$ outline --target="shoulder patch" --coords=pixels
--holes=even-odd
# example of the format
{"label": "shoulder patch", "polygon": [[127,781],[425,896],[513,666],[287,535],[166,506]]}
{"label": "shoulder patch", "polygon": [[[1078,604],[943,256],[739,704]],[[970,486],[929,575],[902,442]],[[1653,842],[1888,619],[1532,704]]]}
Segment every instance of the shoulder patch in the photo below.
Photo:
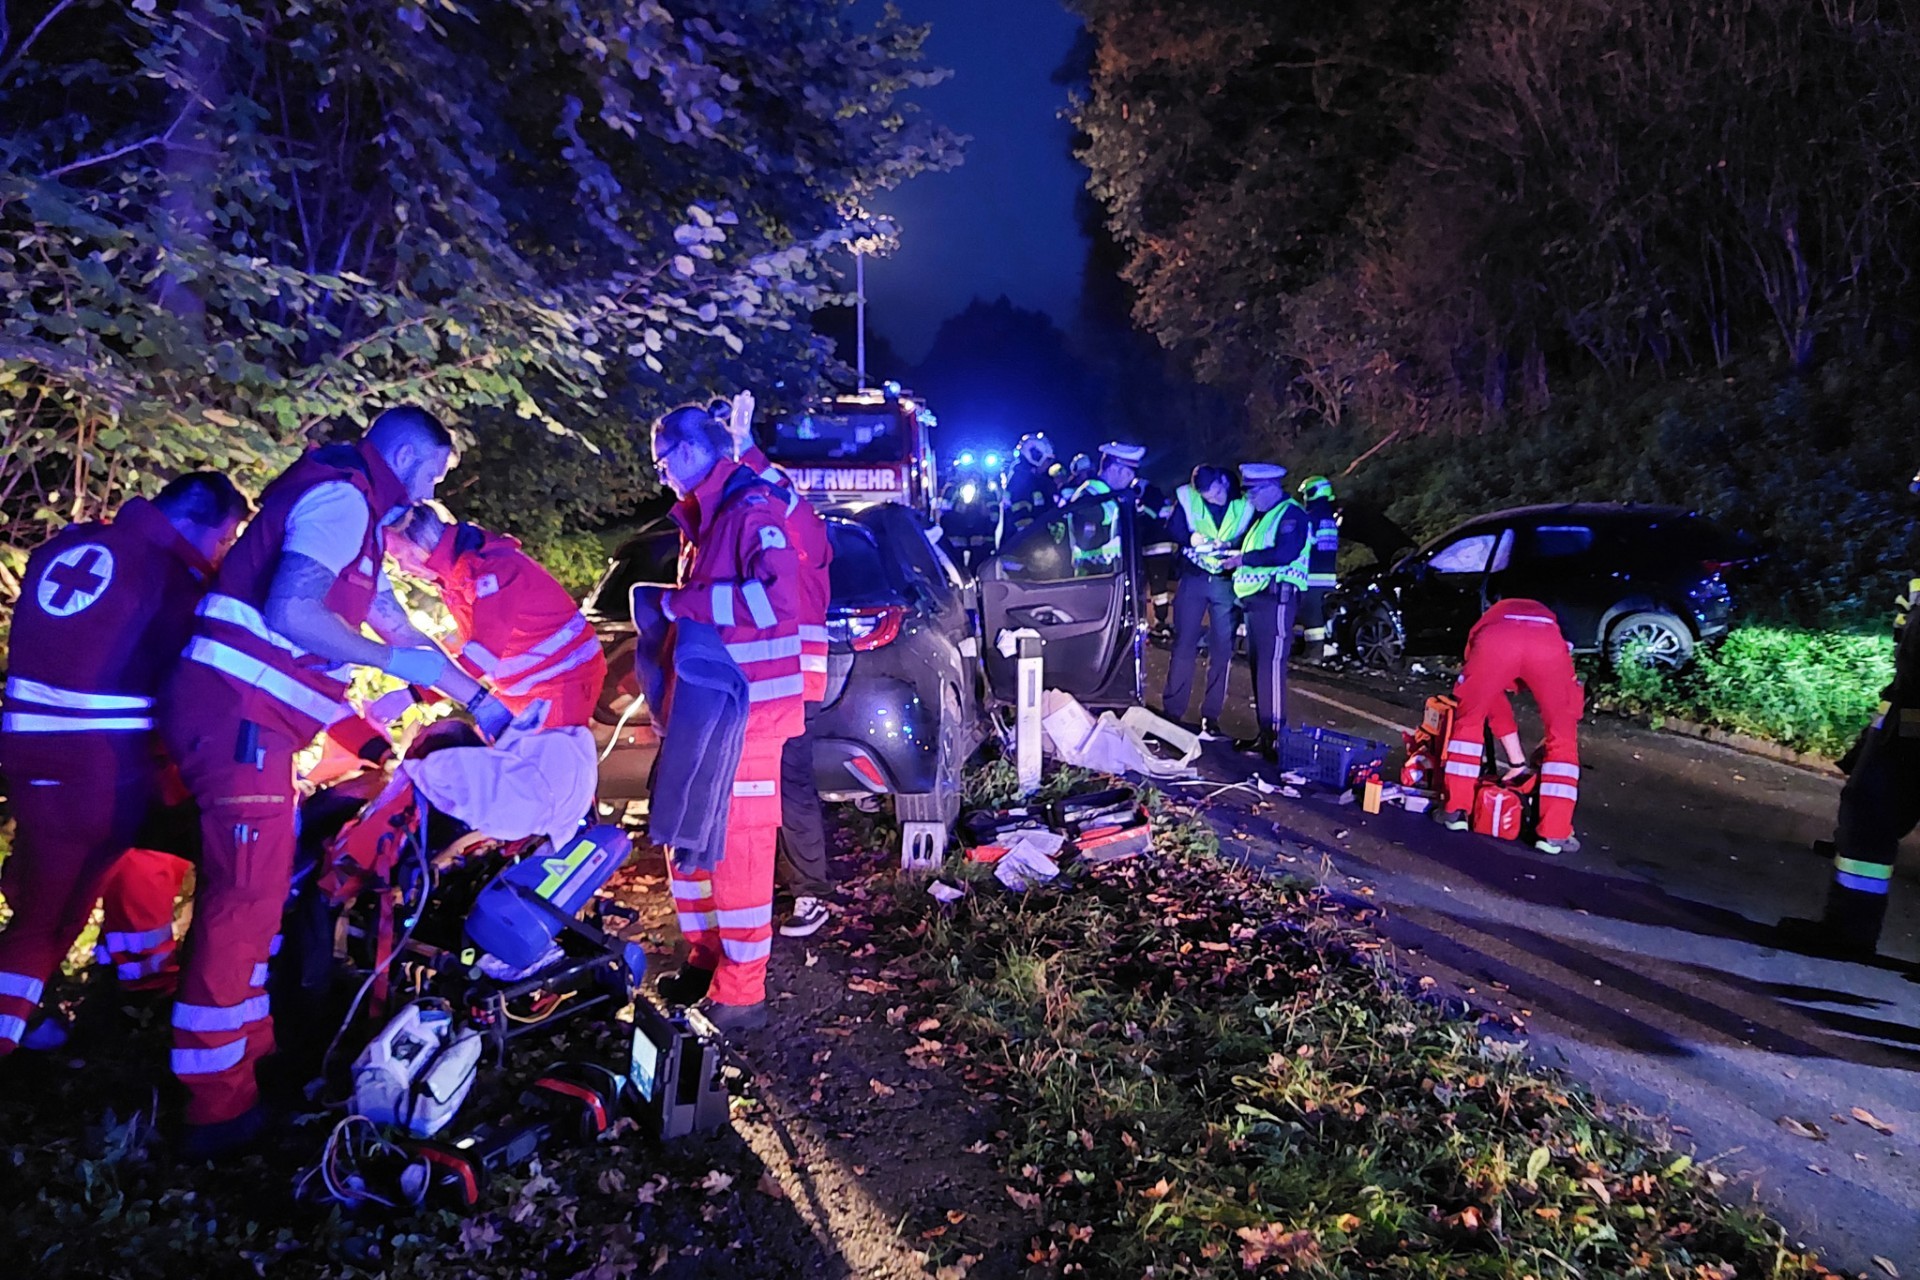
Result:
{"label": "shoulder patch", "polygon": [[778,525],[768,524],[761,527],[759,531],[759,542],[762,550],[782,549],[788,546],[788,540],[784,532]]}
{"label": "shoulder patch", "polygon": [[495,574],[489,573],[477,579],[475,589],[477,598],[484,598],[497,593],[500,589],[498,579]]}
{"label": "shoulder patch", "polygon": [[100,598],[111,584],[114,572],[114,557],[106,546],[96,543],[82,543],[60,553],[47,568],[36,587],[36,601],[42,610],[53,616],[64,617],[81,612]]}

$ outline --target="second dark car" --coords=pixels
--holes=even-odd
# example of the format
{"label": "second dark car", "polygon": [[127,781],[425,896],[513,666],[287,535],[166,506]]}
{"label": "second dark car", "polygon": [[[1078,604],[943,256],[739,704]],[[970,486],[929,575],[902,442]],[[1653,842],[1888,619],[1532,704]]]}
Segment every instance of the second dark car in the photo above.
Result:
{"label": "second dark car", "polygon": [[1685,509],[1623,504],[1581,503],[1511,509],[1473,518],[1388,565],[1372,565],[1344,577],[1329,605],[1341,650],[1368,665],[1395,667],[1409,655],[1461,653],[1469,628],[1491,604],[1506,598],[1532,598],[1552,607],[1576,653],[1603,653],[1615,664],[1631,653],[1657,666],[1676,670],[1690,662],[1697,646],[1726,633],[1734,605],[1724,572],[1755,557],[1752,545]]}

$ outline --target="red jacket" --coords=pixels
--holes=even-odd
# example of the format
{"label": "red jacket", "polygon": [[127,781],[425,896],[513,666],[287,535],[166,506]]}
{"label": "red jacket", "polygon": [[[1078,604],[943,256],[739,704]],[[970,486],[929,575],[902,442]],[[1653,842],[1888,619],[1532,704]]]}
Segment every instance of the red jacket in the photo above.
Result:
{"label": "red jacket", "polygon": [[267,626],[262,613],[279,563],[290,513],[300,496],[322,484],[346,480],[364,496],[370,510],[360,555],[337,576],[324,603],[348,625],[361,626],[368,617],[384,555],[380,523],[392,509],[407,502],[407,489],[376,452],[361,445],[340,445],[310,451],[269,484],[260,496],[259,511],[221,565],[212,591],[200,602],[198,625],[182,656],[221,672],[237,693],[239,717],[278,727],[299,742],[348,715],[347,680]]}
{"label": "red jacket", "polygon": [[695,491],[676,505],[672,513],[684,536],[678,586],[663,593],[662,607],[669,619],[691,619],[712,624],[748,679],[751,704],[748,734],[782,741],[802,731],[804,687],[799,629],[804,610],[803,564],[788,523],[786,495],[743,465],[722,460]]}
{"label": "red jacket", "polygon": [[513,539],[461,523],[445,532],[428,563],[456,629],[455,661],[469,674],[486,682],[499,699],[517,713],[538,698],[550,701],[549,727],[588,725],[606,679],[607,666],[598,638],[564,587]]}
{"label": "red jacket", "polygon": [[137,497],[126,502],[111,523],[72,524],[35,550],[28,560],[12,624],[3,727],[10,734],[86,732],[136,735],[143,743],[151,740],[154,700],[176,662],[194,622],[194,613],[213,568],[152,503]]}
{"label": "red jacket", "polygon": [[749,445],[739,461],[785,494],[788,527],[802,563],[800,632],[802,669],[805,680],[804,700],[816,703],[824,699],[827,683],[828,634],[826,624],[831,592],[829,568],[833,553],[824,522],[809,500],[801,495],[788,476],[757,447]]}

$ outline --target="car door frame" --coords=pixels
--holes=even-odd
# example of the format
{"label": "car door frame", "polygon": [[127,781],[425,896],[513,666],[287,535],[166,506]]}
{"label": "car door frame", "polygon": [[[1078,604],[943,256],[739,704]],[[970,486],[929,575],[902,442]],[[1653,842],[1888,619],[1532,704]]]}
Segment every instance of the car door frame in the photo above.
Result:
{"label": "car door frame", "polygon": [[[1028,628],[1038,632],[1052,654],[1069,654],[1072,641],[1089,633],[1088,624],[1095,621],[1105,640],[1095,679],[1089,679],[1068,659],[1046,663],[1043,687],[1068,693],[1088,707],[1138,706],[1144,694],[1145,636],[1144,582],[1139,553],[1137,512],[1134,494],[1127,492],[1088,496],[1060,506],[1020,535],[1022,540],[1036,537],[1039,530],[1067,521],[1068,536],[1061,544],[1071,556],[1071,518],[1111,502],[1117,508],[1121,549],[1117,573],[1044,580],[1009,577],[1013,548],[1002,548],[984,562],[975,579],[988,695],[997,702],[1012,703],[1015,696],[1015,660],[998,649],[1002,633]],[[1103,600],[1099,620],[1087,616],[1089,598]],[[1033,612],[1047,608],[1064,617],[1063,622],[1033,617]],[[1104,594],[1091,587],[1104,582]]]}

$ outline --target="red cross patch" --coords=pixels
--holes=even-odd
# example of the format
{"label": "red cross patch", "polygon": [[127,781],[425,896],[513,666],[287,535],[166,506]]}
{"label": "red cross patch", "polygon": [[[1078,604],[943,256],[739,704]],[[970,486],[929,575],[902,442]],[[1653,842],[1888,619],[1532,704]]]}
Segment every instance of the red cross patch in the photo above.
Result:
{"label": "red cross patch", "polygon": [[36,589],[36,601],[45,612],[58,618],[81,612],[101,597],[112,581],[114,562],[110,550],[102,545],[88,543],[70,548],[58,555],[43,575]]}

